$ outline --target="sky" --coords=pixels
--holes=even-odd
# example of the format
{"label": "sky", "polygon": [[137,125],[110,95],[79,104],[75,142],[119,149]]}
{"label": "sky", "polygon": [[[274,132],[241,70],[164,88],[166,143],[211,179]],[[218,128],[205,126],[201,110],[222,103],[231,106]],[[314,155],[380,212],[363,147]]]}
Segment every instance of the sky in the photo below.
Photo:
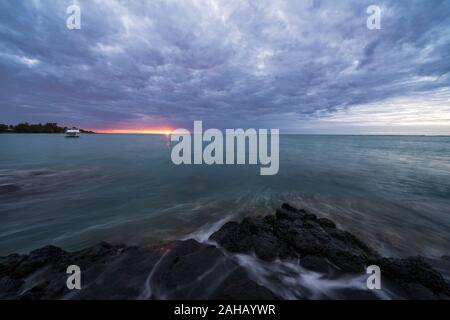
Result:
{"label": "sky", "polygon": [[[349,1],[343,0],[140,0],[136,1],[94,0],[2,0],[0,4],[0,123],[15,124],[19,122],[51,122],[101,131],[125,132],[191,128],[194,120],[202,120],[204,128],[279,128],[282,133],[339,134],[450,134],[450,0]],[[67,7],[75,3],[81,7],[81,30],[70,30],[66,27]],[[368,5],[377,5],[381,10],[381,29],[369,30],[366,25]]]}

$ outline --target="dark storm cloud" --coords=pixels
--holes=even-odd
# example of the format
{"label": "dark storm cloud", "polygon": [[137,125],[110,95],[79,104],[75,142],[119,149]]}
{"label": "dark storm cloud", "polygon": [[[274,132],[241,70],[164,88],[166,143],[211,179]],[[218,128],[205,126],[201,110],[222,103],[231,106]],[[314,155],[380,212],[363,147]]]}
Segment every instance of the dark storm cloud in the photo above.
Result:
{"label": "dark storm cloud", "polygon": [[[208,126],[224,127],[239,126],[255,127],[268,126],[295,128],[296,121],[318,120],[358,105],[370,104],[415,94],[446,90],[450,83],[450,2],[433,0],[413,1],[273,1],[221,1],[215,0],[181,1],[167,0],[135,1],[78,1],[82,11],[82,30],[68,30],[65,24],[67,6],[74,2],[57,0],[13,1],[0,2],[0,122],[35,121],[55,121],[93,127],[138,126],[166,124],[189,126],[193,120],[204,120]],[[373,3],[382,8],[382,30],[366,29],[366,8]]]}

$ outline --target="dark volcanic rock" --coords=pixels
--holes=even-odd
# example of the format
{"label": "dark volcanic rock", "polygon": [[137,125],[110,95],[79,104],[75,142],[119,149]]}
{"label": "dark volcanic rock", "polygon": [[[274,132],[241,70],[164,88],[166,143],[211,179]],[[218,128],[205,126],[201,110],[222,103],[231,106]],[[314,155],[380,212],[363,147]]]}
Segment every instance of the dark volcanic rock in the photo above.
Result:
{"label": "dark volcanic rock", "polygon": [[336,228],[336,224],[332,221],[326,218],[321,218],[319,219],[318,220],[319,224],[323,227],[328,228]]}
{"label": "dark volcanic rock", "polygon": [[325,258],[317,256],[311,255],[306,255],[300,259],[300,265],[305,268],[314,271],[322,273],[327,273],[329,270],[329,264],[327,260]]}
{"label": "dark volcanic rock", "polygon": [[[51,245],[34,251],[27,255],[12,255],[0,258],[0,299],[172,299],[208,299],[212,298],[235,299],[274,299],[278,297],[267,289],[258,285],[249,278],[246,271],[215,247],[201,244],[193,240],[189,240],[158,247],[129,247],[121,245],[112,245],[104,242],[92,247],[76,252],[67,252]],[[67,267],[74,264],[81,268],[81,290],[70,290],[66,288]]]}
{"label": "dark volcanic rock", "polygon": [[254,251],[260,259],[271,261],[280,256],[288,256],[289,252],[289,249],[284,242],[279,239],[273,232],[274,227],[271,223],[270,219],[256,218],[245,218],[240,224],[233,222],[228,222],[210,238],[219,243],[224,248],[231,252],[240,253],[249,253]]}
{"label": "dark volcanic rock", "polygon": [[246,271],[232,260],[224,255],[220,250],[213,246],[201,244],[194,240],[188,240],[174,244],[172,249],[168,252],[153,271],[151,279],[149,279],[152,289],[150,297],[154,298],[177,299],[256,299],[260,300],[277,299],[277,296],[267,289],[257,284],[250,279]]}
{"label": "dark volcanic rock", "polygon": [[378,265],[383,272],[383,275],[392,281],[400,285],[405,292],[407,297],[412,299],[416,299],[429,296],[432,297],[434,292],[436,295],[450,296],[450,286],[439,272],[430,267],[423,257],[410,257],[405,259],[389,258],[380,258],[370,262],[373,264]]}
{"label": "dark volcanic rock", "polygon": [[240,267],[236,269],[224,279],[216,291],[216,293],[211,296],[212,299],[225,300],[275,300],[279,298],[276,295],[268,289],[265,288],[257,284],[248,277],[247,272],[244,268]]}
{"label": "dark volcanic rock", "polygon": [[283,259],[310,256],[322,257],[327,259],[336,266],[346,272],[362,272],[366,261],[370,257],[378,257],[379,255],[350,233],[337,229],[335,224],[331,220],[325,219],[317,219],[316,215],[309,213],[304,210],[298,210],[285,203],[281,208],[277,209],[275,216],[245,218],[241,223],[229,222],[210,237],[230,252],[245,253],[253,252],[261,259],[269,261],[279,258]]}
{"label": "dark volcanic rock", "polygon": [[[298,282],[305,268],[322,274],[325,279],[353,279],[355,275],[366,275],[366,266],[377,265],[381,268],[383,289],[399,298],[418,299],[448,299],[450,295],[449,284],[440,273],[449,269],[449,262],[446,258],[436,259],[416,257],[404,259],[385,258],[350,233],[339,229],[333,221],[285,204],[274,214],[263,217],[249,217],[240,222],[228,222],[210,237],[230,253],[255,254],[259,259],[247,256],[236,256],[228,254],[220,247],[199,243],[194,240],[178,241],[155,247],[113,245],[105,242],[77,252],[67,252],[58,247],[47,246],[25,255],[15,254],[0,258],[0,299],[245,299],[256,300],[289,297],[307,298],[316,296],[306,284]],[[325,292],[318,296],[325,298],[379,298],[375,291],[362,288],[342,286],[329,294]],[[69,265],[78,265],[81,270],[81,290],[69,290],[66,285],[67,275],[66,270]],[[277,271],[282,273],[281,282],[275,282],[275,286],[268,280],[275,279]],[[260,285],[261,283],[279,292],[274,292]],[[286,289],[291,290],[289,295],[285,295]],[[292,283],[293,288],[283,287]],[[287,261],[273,261],[278,259]]]}
{"label": "dark volcanic rock", "polygon": [[317,216],[306,211],[297,209],[288,204],[283,204],[281,208],[276,210],[275,216],[245,218],[241,223],[229,222],[210,237],[226,250],[237,253],[253,253],[262,260],[272,261],[278,258],[283,259],[299,259],[301,267],[326,274],[330,272],[351,273],[365,273],[365,268],[372,264],[378,265],[383,273],[400,297],[413,298],[441,298],[450,296],[449,285],[440,273],[435,270],[422,258],[412,258],[402,259],[384,258],[377,252],[350,233],[337,228],[334,222],[325,218],[317,218]]}

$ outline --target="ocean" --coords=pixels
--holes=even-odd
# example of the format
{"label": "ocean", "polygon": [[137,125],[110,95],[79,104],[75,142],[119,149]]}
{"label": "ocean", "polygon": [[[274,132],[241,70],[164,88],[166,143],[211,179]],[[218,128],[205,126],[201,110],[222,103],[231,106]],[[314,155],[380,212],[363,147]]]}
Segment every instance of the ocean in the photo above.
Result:
{"label": "ocean", "polygon": [[108,241],[132,244],[155,244],[176,239],[194,238],[203,242],[227,220],[239,220],[248,215],[262,215],[271,213],[285,201],[336,221],[341,228],[351,232],[386,255],[407,256],[420,254],[433,258],[450,252],[450,137],[402,136],[338,136],[280,135],[280,172],[273,176],[260,176],[259,165],[174,165],[170,158],[171,142],[165,135],[121,135],[105,134],[83,135],[78,139],[68,139],[58,134],[2,134],[0,138],[0,255],[26,252],[50,244],[74,251],[102,241]]}

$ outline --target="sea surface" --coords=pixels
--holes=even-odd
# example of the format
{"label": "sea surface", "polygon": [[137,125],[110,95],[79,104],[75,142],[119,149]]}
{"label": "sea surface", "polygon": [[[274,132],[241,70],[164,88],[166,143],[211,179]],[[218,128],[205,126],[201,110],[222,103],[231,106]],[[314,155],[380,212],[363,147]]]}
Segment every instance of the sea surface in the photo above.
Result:
{"label": "sea surface", "polygon": [[227,220],[238,220],[247,215],[259,215],[273,213],[275,208],[285,201],[336,221],[340,227],[353,233],[369,244],[387,255],[406,256],[420,254],[431,257],[450,253],[450,137],[394,136],[337,136],[281,135],[280,140],[280,170],[276,176],[259,176],[259,165],[174,165],[170,160],[171,146],[168,136],[160,135],[83,135],[78,139],[70,139],[58,134],[2,134],[0,138],[0,255],[28,251],[51,244],[71,250],[84,248],[100,241],[112,241],[133,244],[152,244],[174,239],[193,238],[203,241]]}

